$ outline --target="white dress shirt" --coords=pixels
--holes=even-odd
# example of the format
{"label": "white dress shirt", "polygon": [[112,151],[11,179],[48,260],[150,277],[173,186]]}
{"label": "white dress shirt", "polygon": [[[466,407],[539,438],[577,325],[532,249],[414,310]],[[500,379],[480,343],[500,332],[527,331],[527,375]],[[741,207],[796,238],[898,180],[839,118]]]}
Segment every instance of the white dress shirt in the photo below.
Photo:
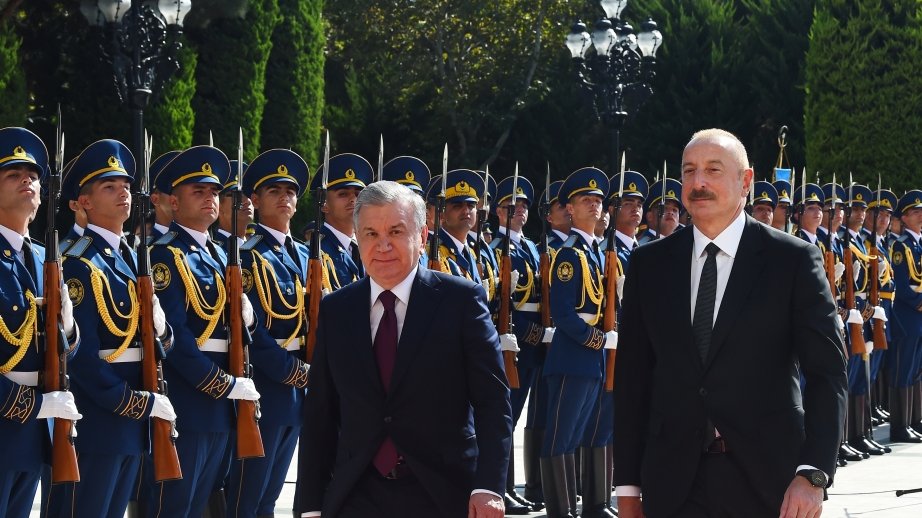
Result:
{"label": "white dress shirt", "polygon": [[351,245],[356,236],[348,236],[343,233],[332,226],[325,221],[324,226],[332,231],[333,235],[337,238],[337,241],[341,244],[342,248],[351,253]]}

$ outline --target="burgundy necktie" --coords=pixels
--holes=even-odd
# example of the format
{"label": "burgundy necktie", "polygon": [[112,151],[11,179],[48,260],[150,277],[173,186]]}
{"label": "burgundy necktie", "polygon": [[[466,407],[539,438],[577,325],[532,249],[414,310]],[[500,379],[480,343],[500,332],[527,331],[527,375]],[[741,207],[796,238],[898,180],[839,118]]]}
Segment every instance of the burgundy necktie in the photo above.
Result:
{"label": "burgundy necktie", "polygon": [[[396,296],[390,291],[383,291],[378,298],[384,308],[384,312],[379,323],[374,340],[374,351],[382,383],[386,392],[389,388],[397,350],[398,333],[395,306]],[[386,437],[379,448],[374,458],[374,465],[379,472],[385,476],[392,472],[398,462],[398,454],[395,446],[390,437]]]}

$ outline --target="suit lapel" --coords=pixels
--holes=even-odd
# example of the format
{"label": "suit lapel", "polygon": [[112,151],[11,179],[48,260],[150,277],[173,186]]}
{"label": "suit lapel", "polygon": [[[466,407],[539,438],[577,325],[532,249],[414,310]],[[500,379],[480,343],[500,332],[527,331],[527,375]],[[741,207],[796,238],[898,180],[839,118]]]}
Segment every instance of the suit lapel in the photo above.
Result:
{"label": "suit lapel", "polygon": [[737,252],[720,306],[712,335],[712,340],[708,355],[706,366],[710,364],[725,342],[730,331],[733,327],[739,313],[752,289],[756,284],[755,279],[764,266],[765,258],[762,253],[763,241],[762,230],[754,220],[747,216],[745,225]]}
{"label": "suit lapel", "polygon": [[435,319],[439,303],[438,293],[440,281],[425,268],[419,268],[411,292],[410,299],[398,344],[397,353],[389,391],[389,395],[394,394],[400,382],[408,370],[409,366],[418,355],[418,351],[423,345],[423,338]]}
{"label": "suit lapel", "polygon": [[[694,239],[690,226],[685,229],[679,231],[673,241],[669,262],[660,266],[667,281],[662,287],[667,293],[672,290],[675,295],[665,299],[673,304],[672,313],[680,316],[676,320],[679,326],[676,336],[681,337],[685,342],[682,346],[688,356],[688,364],[700,369],[701,364],[699,354],[692,338],[691,303],[691,270]],[[681,267],[674,267],[669,265],[685,265]]]}
{"label": "suit lapel", "polygon": [[370,313],[370,283],[367,277],[358,281],[360,287],[357,291],[357,297],[355,311],[355,315],[365,315],[365,317],[352,320],[347,327],[353,330],[355,334],[353,340],[345,340],[337,344],[328,344],[335,348],[345,347],[355,349],[346,354],[349,362],[355,362],[359,372],[355,379],[360,380],[367,379],[379,394],[384,395],[384,390],[375,358],[369,317]]}

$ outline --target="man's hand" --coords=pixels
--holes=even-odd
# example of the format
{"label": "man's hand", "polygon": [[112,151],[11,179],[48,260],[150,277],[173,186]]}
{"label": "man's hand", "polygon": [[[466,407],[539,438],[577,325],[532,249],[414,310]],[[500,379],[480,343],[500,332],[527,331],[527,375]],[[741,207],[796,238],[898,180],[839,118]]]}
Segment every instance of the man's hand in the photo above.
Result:
{"label": "man's hand", "polygon": [[644,518],[644,514],[642,508],[641,498],[634,496],[619,496],[617,499],[617,509],[619,518]]}
{"label": "man's hand", "polygon": [[475,493],[470,496],[468,518],[504,518],[505,510],[503,499],[497,496],[489,493]]}
{"label": "man's hand", "polygon": [[823,488],[814,487],[805,477],[795,475],[794,479],[788,487],[784,496],[779,518],[819,518],[822,512],[823,494]]}

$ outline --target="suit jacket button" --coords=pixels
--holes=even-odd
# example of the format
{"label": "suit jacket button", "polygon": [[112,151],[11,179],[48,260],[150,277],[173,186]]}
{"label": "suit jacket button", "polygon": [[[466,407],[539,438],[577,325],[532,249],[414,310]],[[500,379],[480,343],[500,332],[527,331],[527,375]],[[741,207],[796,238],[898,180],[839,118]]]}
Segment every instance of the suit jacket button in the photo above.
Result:
{"label": "suit jacket button", "polygon": [[385,416],[384,418],[384,422],[388,424],[390,424],[392,420],[391,416]]}
{"label": "suit jacket button", "polygon": [[700,388],[699,391],[699,395],[703,397],[705,397],[709,394],[708,393],[707,389],[703,388]]}

